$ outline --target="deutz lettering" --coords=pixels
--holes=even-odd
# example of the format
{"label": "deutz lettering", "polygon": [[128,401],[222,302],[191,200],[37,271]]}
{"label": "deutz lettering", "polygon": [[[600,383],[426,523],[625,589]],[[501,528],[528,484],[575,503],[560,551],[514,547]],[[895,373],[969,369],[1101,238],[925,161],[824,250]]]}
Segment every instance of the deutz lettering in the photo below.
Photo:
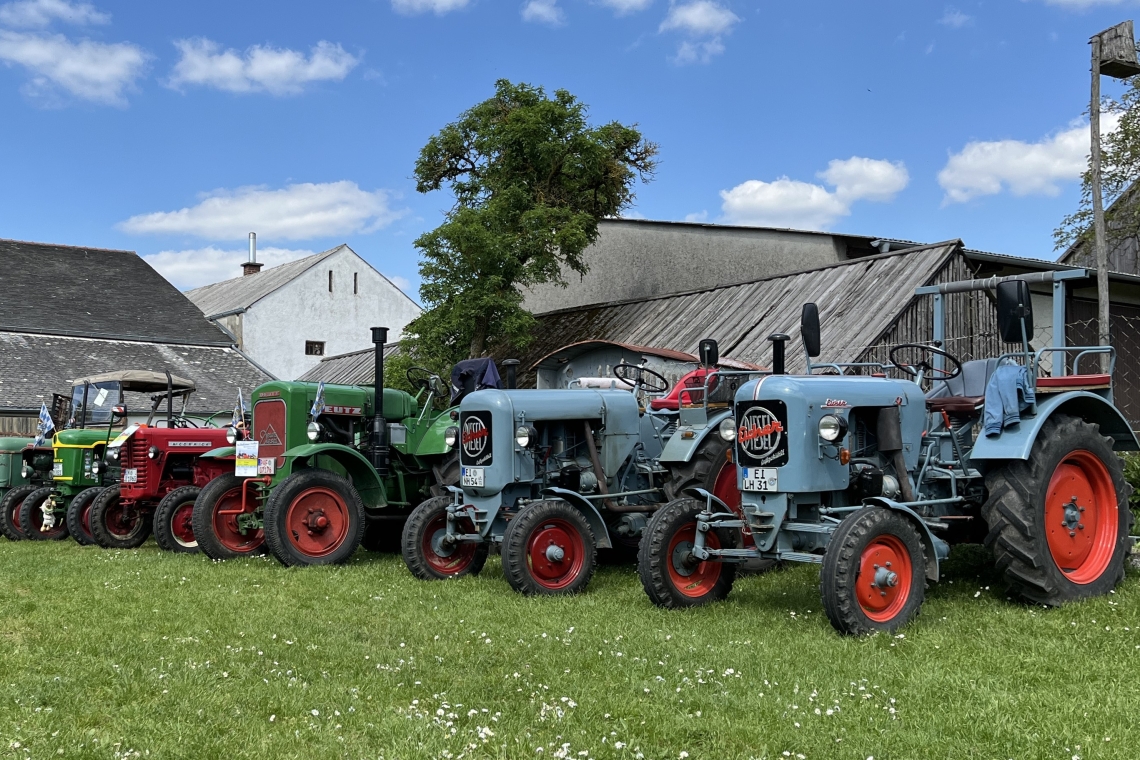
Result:
{"label": "deutz lettering", "polygon": [[773,420],[769,424],[749,430],[742,425],[738,432],[738,437],[742,443],[758,438],[765,437],[778,432],[784,432],[784,428],[779,420]]}
{"label": "deutz lettering", "polygon": [[337,414],[358,415],[362,413],[362,407],[335,406],[325,405],[322,409],[323,413]]}

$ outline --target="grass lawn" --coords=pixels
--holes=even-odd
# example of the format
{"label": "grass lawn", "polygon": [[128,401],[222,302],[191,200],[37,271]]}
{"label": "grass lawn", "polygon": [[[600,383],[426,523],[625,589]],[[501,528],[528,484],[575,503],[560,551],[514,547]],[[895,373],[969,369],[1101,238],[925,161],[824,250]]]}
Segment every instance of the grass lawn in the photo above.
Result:
{"label": "grass lawn", "polygon": [[859,758],[1134,758],[1140,755],[1140,586],[1134,573],[1109,597],[1053,611],[1008,602],[980,547],[963,547],[948,565],[945,582],[931,588],[920,619],[896,637],[840,638],[820,611],[817,568],[802,566],[739,580],[729,602],[691,612],[665,612],[650,606],[631,568],[602,568],[585,596],[569,599],[525,599],[511,592],[494,557],[480,578],[443,583],[415,582],[397,556],[360,553],[345,568],[288,570],[267,559],[214,564],[200,557],[163,554],[151,544],[136,552],[112,552],[65,543],[0,543],[0,755],[11,757],[310,758]]}

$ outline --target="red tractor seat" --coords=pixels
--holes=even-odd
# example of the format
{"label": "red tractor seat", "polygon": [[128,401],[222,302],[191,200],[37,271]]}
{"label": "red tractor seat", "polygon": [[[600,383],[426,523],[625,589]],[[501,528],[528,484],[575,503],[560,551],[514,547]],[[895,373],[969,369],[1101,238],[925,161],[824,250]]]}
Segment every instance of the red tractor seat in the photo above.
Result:
{"label": "red tractor seat", "polygon": [[667,395],[650,401],[650,408],[659,411],[665,410],[672,411],[678,411],[682,403],[681,394],[686,393],[685,404],[698,403],[703,400],[701,396],[705,382],[705,377],[708,372],[705,368],[698,368],[683,376]]}
{"label": "red tractor seat", "polygon": [[929,410],[936,412],[942,412],[969,415],[974,413],[980,405],[984,403],[984,396],[946,396],[926,399],[926,405]]}
{"label": "red tractor seat", "polygon": [[1037,391],[1046,393],[1075,390],[1098,389],[1108,388],[1111,384],[1111,377],[1107,374],[1088,374],[1086,375],[1070,375],[1051,377],[1038,377],[1036,381]]}

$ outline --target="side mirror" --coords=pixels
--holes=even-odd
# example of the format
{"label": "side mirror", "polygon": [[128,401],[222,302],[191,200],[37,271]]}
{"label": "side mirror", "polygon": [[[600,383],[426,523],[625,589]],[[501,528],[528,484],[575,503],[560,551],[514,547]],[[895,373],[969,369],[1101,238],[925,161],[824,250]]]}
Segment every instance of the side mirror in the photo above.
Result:
{"label": "side mirror", "polygon": [[999,332],[1003,343],[1021,343],[1023,339],[1021,320],[1025,321],[1025,336],[1033,336],[1032,302],[1028,286],[1024,280],[1017,279],[997,283],[997,311]]}
{"label": "side mirror", "polygon": [[117,405],[112,408],[112,415],[116,418],[121,418],[125,417],[127,413],[125,406]]}
{"label": "side mirror", "polygon": [[803,305],[801,315],[801,337],[806,351],[809,357],[814,358],[820,356],[821,328],[817,304],[808,302]]}
{"label": "side mirror", "polygon": [[719,361],[719,348],[715,339],[702,339],[699,344],[699,360],[701,364],[706,367],[714,367],[718,365]]}

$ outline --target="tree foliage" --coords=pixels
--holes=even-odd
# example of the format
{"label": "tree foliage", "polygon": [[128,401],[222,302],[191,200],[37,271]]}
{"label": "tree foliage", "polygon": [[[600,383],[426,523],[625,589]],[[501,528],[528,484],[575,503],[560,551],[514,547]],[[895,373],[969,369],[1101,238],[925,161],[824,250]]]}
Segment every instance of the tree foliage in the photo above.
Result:
{"label": "tree foliage", "polygon": [[520,349],[528,342],[535,320],[522,306],[522,289],[545,282],[566,286],[562,267],[584,275],[583,250],[597,239],[599,219],[615,216],[632,205],[636,180],[649,181],[656,167],[657,146],[645,139],[637,128],[614,122],[592,127],[587,121],[587,107],[567,91],[558,89],[550,98],[542,88],[499,80],[492,97],[467,110],[428,141],[414,166],[418,192],[426,193],[448,188],[456,199],[441,225],[414,241],[422,255],[420,296],[426,310],[407,327],[402,349],[411,360],[444,372],[457,360],[484,355],[492,347],[505,341]]}

